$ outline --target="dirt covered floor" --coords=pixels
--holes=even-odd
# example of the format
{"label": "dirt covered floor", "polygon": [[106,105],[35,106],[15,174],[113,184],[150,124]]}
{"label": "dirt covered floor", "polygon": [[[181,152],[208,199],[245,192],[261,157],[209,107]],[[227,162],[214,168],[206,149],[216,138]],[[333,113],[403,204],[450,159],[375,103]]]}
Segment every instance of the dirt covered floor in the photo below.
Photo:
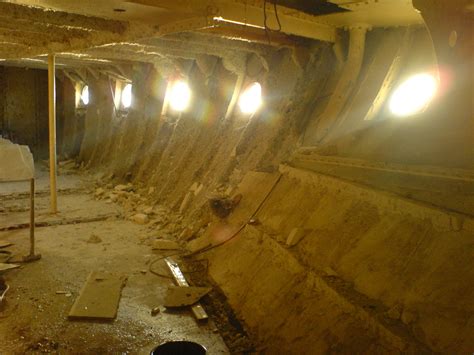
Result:
{"label": "dirt covered floor", "polygon": [[[40,170],[37,184],[38,188],[36,201],[37,211],[37,252],[42,254],[41,260],[28,264],[23,264],[21,268],[8,271],[3,275],[10,287],[0,311],[0,354],[42,353],[89,354],[120,353],[125,354],[147,354],[154,347],[165,341],[185,339],[203,344],[211,354],[248,351],[251,346],[242,327],[235,319],[224,298],[215,288],[202,302],[210,316],[209,322],[198,324],[189,310],[171,312],[162,306],[167,287],[173,283],[161,258],[167,255],[180,254],[180,250],[156,251],[150,246],[157,237],[172,240],[180,220],[161,207],[147,205],[146,198],[134,192],[130,184],[125,187],[109,183],[109,189],[98,187],[97,178],[72,174],[59,176],[59,215],[49,215],[49,198],[47,194],[47,173]],[[102,271],[126,275],[128,279],[123,289],[117,318],[112,322],[70,321],[67,316],[90,271]],[[14,244],[7,248],[16,256],[27,255],[29,246],[28,215],[29,198],[27,182],[1,185],[0,242],[8,241]],[[208,285],[205,267],[196,263],[187,265],[196,269],[193,277],[198,285]],[[159,306],[160,312],[153,317],[150,310]],[[147,219],[144,225],[139,217]],[[189,280],[192,274],[186,274]]]}

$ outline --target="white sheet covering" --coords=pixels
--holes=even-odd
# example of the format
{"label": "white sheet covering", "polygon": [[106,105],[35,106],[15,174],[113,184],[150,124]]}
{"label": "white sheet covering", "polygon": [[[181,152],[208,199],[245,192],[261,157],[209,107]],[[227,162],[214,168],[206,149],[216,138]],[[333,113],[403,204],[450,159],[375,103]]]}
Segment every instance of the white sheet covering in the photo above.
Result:
{"label": "white sheet covering", "polygon": [[12,181],[27,180],[34,177],[34,165],[33,156],[28,146],[15,144],[7,139],[0,138],[0,181]]}

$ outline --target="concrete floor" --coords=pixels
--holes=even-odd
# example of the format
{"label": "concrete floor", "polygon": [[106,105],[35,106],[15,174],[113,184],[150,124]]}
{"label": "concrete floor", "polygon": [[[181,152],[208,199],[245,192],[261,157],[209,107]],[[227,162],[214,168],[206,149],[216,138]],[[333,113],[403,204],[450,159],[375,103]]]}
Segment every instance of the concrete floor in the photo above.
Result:
{"label": "concrete floor", "polygon": [[[45,171],[38,173],[37,221],[67,224],[36,228],[37,250],[43,255],[41,260],[10,271],[4,275],[10,287],[5,304],[0,310],[0,354],[49,353],[74,354],[101,354],[110,353],[133,354],[147,354],[155,346],[165,341],[185,339],[198,342],[207,347],[209,354],[224,354],[229,352],[211,319],[207,324],[198,324],[188,310],[169,313],[162,306],[160,313],[154,317],[150,314],[150,309],[163,303],[166,287],[173,284],[171,280],[157,277],[148,271],[148,263],[161,255],[152,251],[146,240],[150,234],[159,235],[159,230],[152,231],[148,226],[135,224],[121,217],[121,207],[101,200],[96,200],[85,189],[77,193],[76,189],[90,186],[91,182],[74,175],[60,176],[59,189],[75,189],[59,195],[60,214],[53,216],[48,213],[48,196],[40,192],[48,187]],[[116,321],[108,323],[68,320],[67,315],[89,273],[94,270],[127,274],[128,280],[123,290]],[[28,222],[28,194],[19,194],[28,191],[28,183],[0,184],[0,199],[3,212],[0,212],[0,228]],[[15,245],[7,249],[20,256],[28,253],[28,229],[0,230],[0,241],[8,240]],[[88,219],[100,215],[105,220],[71,224],[72,220]],[[92,234],[101,238],[101,243],[87,243]],[[160,261],[154,267],[162,273],[167,273]],[[66,291],[72,293],[70,297],[55,291]]]}

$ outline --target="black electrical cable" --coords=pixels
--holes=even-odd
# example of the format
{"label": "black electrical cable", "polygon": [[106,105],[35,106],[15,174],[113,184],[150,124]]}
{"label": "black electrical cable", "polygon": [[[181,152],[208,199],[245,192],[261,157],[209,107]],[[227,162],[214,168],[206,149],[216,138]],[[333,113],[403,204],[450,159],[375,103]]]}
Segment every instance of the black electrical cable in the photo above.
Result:
{"label": "black electrical cable", "polygon": [[275,32],[281,32],[282,28],[281,22],[279,17],[278,12],[277,4],[278,0],[273,0],[273,5],[276,19],[278,26],[278,28],[276,29],[272,29],[268,26],[267,21],[268,17],[267,16],[267,10],[266,6],[267,4],[267,0],[264,0],[264,25],[265,29],[268,30]]}
{"label": "black electrical cable", "polygon": [[267,0],[264,0],[264,7],[263,11],[264,17],[264,26],[265,32],[268,42],[269,45],[271,45],[271,41],[269,33],[269,28],[267,24],[267,19],[266,6]]}
{"label": "black electrical cable", "polygon": [[281,24],[278,13],[277,5],[277,1],[279,0],[274,0],[273,2],[275,14],[277,22],[279,27],[278,26],[278,30],[273,30],[277,32],[281,32],[282,27]]}
{"label": "black electrical cable", "polygon": [[236,232],[233,233],[229,238],[218,244],[212,245],[208,247],[198,251],[188,254],[182,256],[185,257],[191,257],[211,250],[221,246],[233,239],[242,231],[255,216],[260,210],[280,181],[282,177],[281,173],[278,178],[270,190],[262,201],[257,208],[249,218],[247,222],[243,223]]}
{"label": "black electrical cable", "polygon": [[272,29],[268,26],[267,21],[267,0],[264,0],[264,7],[263,11],[264,15],[264,27],[268,42],[269,46],[271,43],[269,31],[277,32],[281,32],[282,28],[281,22],[278,14],[277,1],[279,0],[273,0],[273,4],[276,20],[278,25],[278,29]]}
{"label": "black electrical cable", "polygon": [[[161,274],[153,270],[152,267],[155,263],[168,257],[179,255],[186,258],[189,258],[211,250],[221,246],[225,244],[236,237],[248,224],[256,215],[260,211],[264,204],[268,199],[280,181],[281,181],[282,175],[281,173],[268,193],[249,218],[248,221],[242,224],[237,231],[232,234],[229,238],[218,244],[212,245],[208,247],[198,251],[186,254],[183,254],[183,251],[160,257],[152,261],[149,266],[149,271],[155,275],[161,277],[172,279],[172,277],[168,275]],[[181,272],[185,273],[194,273],[198,272],[207,271],[208,267],[208,260],[206,259],[194,260],[197,262],[206,261],[206,266],[203,270],[183,271]]]}

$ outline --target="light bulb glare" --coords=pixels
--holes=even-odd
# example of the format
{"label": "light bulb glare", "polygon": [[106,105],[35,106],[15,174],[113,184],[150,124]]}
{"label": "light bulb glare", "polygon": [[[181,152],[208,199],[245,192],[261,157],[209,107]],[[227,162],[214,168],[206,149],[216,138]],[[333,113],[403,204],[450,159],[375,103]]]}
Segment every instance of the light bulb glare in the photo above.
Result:
{"label": "light bulb glare", "polygon": [[262,104],[262,91],[261,86],[258,82],[254,82],[254,83],[247,87],[245,91],[240,95],[239,104],[240,110],[245,114],[253,114],[259,109]]}
{"label": "light bulb glare", "polygon": [[89,88],[86,84],[82,89],[80,98],[82,102],[83,105],[88,105],[89,103],[90,98],[89,95]]}
{"label": "light bulb glare", "polygon": [[438,80],[433,75],[425,73],[412,76],[405,81],[396,89],[391,97],[389,104],[389,108],[392,113],[397,116],[402,117],[413,115],[422,112],[429,104],[435,95],[438,88]]}
{"label": "light bulb glare", "polygon": [[122,94],[121,99],[123,108],[127,109],[128,108],[131,106],[132,102],[132,84],[126,84],[122,91]]}
{"label": "light bulb glare", "polygon": [[184,81],[179,80],[172,83],[168,88],[167,94],[168,98],[167,99],[172,109],[176,111],[181,112],[187,109],[189,105],[191,98],[191,91],[188,84]]}

